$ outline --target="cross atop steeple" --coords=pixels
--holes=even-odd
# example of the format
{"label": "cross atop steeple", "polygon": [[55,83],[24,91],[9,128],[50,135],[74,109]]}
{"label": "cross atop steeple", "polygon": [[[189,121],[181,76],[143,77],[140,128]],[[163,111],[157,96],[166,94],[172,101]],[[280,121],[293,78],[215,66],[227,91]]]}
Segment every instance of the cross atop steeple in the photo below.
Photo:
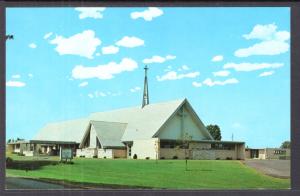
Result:
{"label": "cross atop steeple", "polygon": [[150,104],[149,103],[149,99],[148,88],[147,71],[149,68],[148,69],[147,64],[144,68],[145,72],[144,84],[143,99],[142,104],[142,108],[146,105]]}

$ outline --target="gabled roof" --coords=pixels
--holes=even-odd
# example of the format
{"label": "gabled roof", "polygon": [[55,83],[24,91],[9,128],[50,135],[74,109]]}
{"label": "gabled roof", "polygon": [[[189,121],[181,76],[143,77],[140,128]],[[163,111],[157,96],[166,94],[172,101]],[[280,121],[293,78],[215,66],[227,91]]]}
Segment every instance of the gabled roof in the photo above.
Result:
{"label": "gabled roof", "polygon": [[131,141],[139,139],[148,139],[154,137],[183,104],[186,104],[187,108],[191,113],[200,128],[205,131],[208,139],[213,139],[203,124],[186,99],[172,101],[152,104],[147,105],[142,108],[140,106],[109,111],[93,113],[86,118],[55,123],[47,124],[38,134],[34,139],[37,140],[60,141],[75,141],[80,143],[84,137],[86,131],[90,125],[90,122],[99,130],[100,140],[105,131],[112,127],[113,131],[108,133],[107,138],[103,142],[113,143],[113,141],[109,141],[112,133],[117,133],[118,138],[124,123],[126,126],[120,141],[121,142]]}
{"label": "gabled roof", "polygon": [[151,138],[177,109],[179,107],[185,102],[185,98],[181,100],[178,100],[160,103],[152,104],[147,105],[142,108],[140,107],[135,107],[116,110],[104,112],[100,112],[91,114],[88,118],[94,120],[109,121],[116,122],[127,123],[126,129],[122,138],[122,141],[130,141],[138,139],[147,139]]}
{"label": "gabled roof", "polygon": [[183,106],[184,105],[187,110],[188,110],[195,122],[199,129],[200,130],[202,130],[204,135],[206,136],[208,140],[213,140],[213,138],[209,132],[206,128],[206,127],[198,116],[197,114],[192,107],[189,102],[188,102],[186,98],[181,104],[173,113],[173,114],[169,116],[169,117],[156,133],[153,135],[154,137],[158,135],[159,133],[173,116],[180,110],[181,106]]}
{"label": "gabled roof", "polygon": [[82,118],[84,119],[79,119],[60,122],[53,123],[49,123],[40,130],[33,140],[37,140],[56,141],[66,141],[80,143],[81,139],[82,139],[87,126],[88,126],[89,120],[90,119]]}
{"label": "gabled roof", "polygon": [[[108,147],[123,147],[126,146],[122,143],[121,139],[123,135],[127,125],[126,123],[113,122],[97,121],[92,121],[94,120],[90,121],[90,125],[92,125],[93,126],[100,143],[103,148]],[[87,129],[85,135],[87,135],[90,130],[91,129]],[[80,146],[82,145],[83,139]]]}

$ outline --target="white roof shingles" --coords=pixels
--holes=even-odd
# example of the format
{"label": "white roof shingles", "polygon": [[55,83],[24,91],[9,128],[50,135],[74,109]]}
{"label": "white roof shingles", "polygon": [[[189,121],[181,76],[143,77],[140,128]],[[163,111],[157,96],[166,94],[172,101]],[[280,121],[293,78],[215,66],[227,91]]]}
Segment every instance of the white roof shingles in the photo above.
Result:
{"label": "white roof shingles", "polygon": [[91,123],[95,130],[98,138],[100,142],[103,147],[122,147],[126,146],[122,143],[121,139],[123,135],[127,125],[126,123],[113,122],[97,121],[92,121],[89,123]]}
{"label": "white roof shingles", "polygon": [[127,123],[127,127],[126,128],[123,136],[121,141],[131,141],[137,139],[148,139],[152,137],[167,120],[185,100],[178,100],[174,101],[146,105],[144,108],[138,107],[128,108],[116,110],[105,112],[92,113],[89,117],[92,120],[96,120],[116,122]]}
{"label": "white roof shingles", "polygon": [[[43,128],[40,131],[34,139],[36,140],[59,141],[73,141],[80,143],[83,138],[89,123],[91,123],[95,126],[97,130],[100,130],[99,134],[103,135],[105,130],[109,130],[110,128],[113,130],[103,137],[101,143],[115,143],[115,137],[120,138],[120,142],[131,141],[138,139],[147,139],[152,138],[179,107],[188,101],[185,99],[147,105],[142,108],[138,107],[127,108],[103,112],[92,113],[91,115],[86,118],[61,122],[48,124]],[[110,135],[117,131],[118,132],[117,136],[113,137]],[[120,134],[121,130],[123,133],[121,138]],[[114,141],[110,140],[113,138]],[[210,136],[208,132],[209,138]]]}
{"label": "white roof shingles", "polygon": [[84,119],[79,119],[60,122],[53,123],[49,123],[41,129],[35,137],[34,140],[56,141],[66,141],[80,143],[83,137],[85,131],[89,123],[89,119],[86,119],[82,118]]}

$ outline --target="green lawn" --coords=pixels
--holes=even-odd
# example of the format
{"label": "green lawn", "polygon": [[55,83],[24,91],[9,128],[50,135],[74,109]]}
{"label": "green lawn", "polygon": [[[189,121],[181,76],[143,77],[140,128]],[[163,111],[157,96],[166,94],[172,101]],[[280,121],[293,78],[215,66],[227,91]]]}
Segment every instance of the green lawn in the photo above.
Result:
{"label": "green lawn", "polygon": [[[6,176],[17,176],[35,178],[43,178],[63,180],[74,182],[83,182],[103,184],[114,185],[118,185],[137,186],[153,188],[188,189],[250,189],[255,188],[278,189],[285,189],[290,187],[290,179],[280,179],[260,174],[255,170],[244,165],[240,161],[204,160],[188,160],[188,171],[185,171],[185,160],[159,160],[157,165],[154,160],[129,160],[119,159],[115,160],[105,159],[95,159],[75,158],[73,165],[69,164],[47,165],[35,170],[25,171],[26,170],[6,169]],[[25,159],[30,160],[30,158],[11,156],[15,159]]]}

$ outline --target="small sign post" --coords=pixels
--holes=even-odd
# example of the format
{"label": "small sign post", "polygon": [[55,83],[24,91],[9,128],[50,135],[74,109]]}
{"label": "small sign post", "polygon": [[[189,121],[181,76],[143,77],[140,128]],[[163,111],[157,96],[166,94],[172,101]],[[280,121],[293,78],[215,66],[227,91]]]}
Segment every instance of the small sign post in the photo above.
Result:
{"label": "small sign post", "polygon": [[60,161],[63,162],[63,161],[67,162],[69,160],[70,162],[73,158],[73,155],[72,148],[68,148],[60,147]]}

